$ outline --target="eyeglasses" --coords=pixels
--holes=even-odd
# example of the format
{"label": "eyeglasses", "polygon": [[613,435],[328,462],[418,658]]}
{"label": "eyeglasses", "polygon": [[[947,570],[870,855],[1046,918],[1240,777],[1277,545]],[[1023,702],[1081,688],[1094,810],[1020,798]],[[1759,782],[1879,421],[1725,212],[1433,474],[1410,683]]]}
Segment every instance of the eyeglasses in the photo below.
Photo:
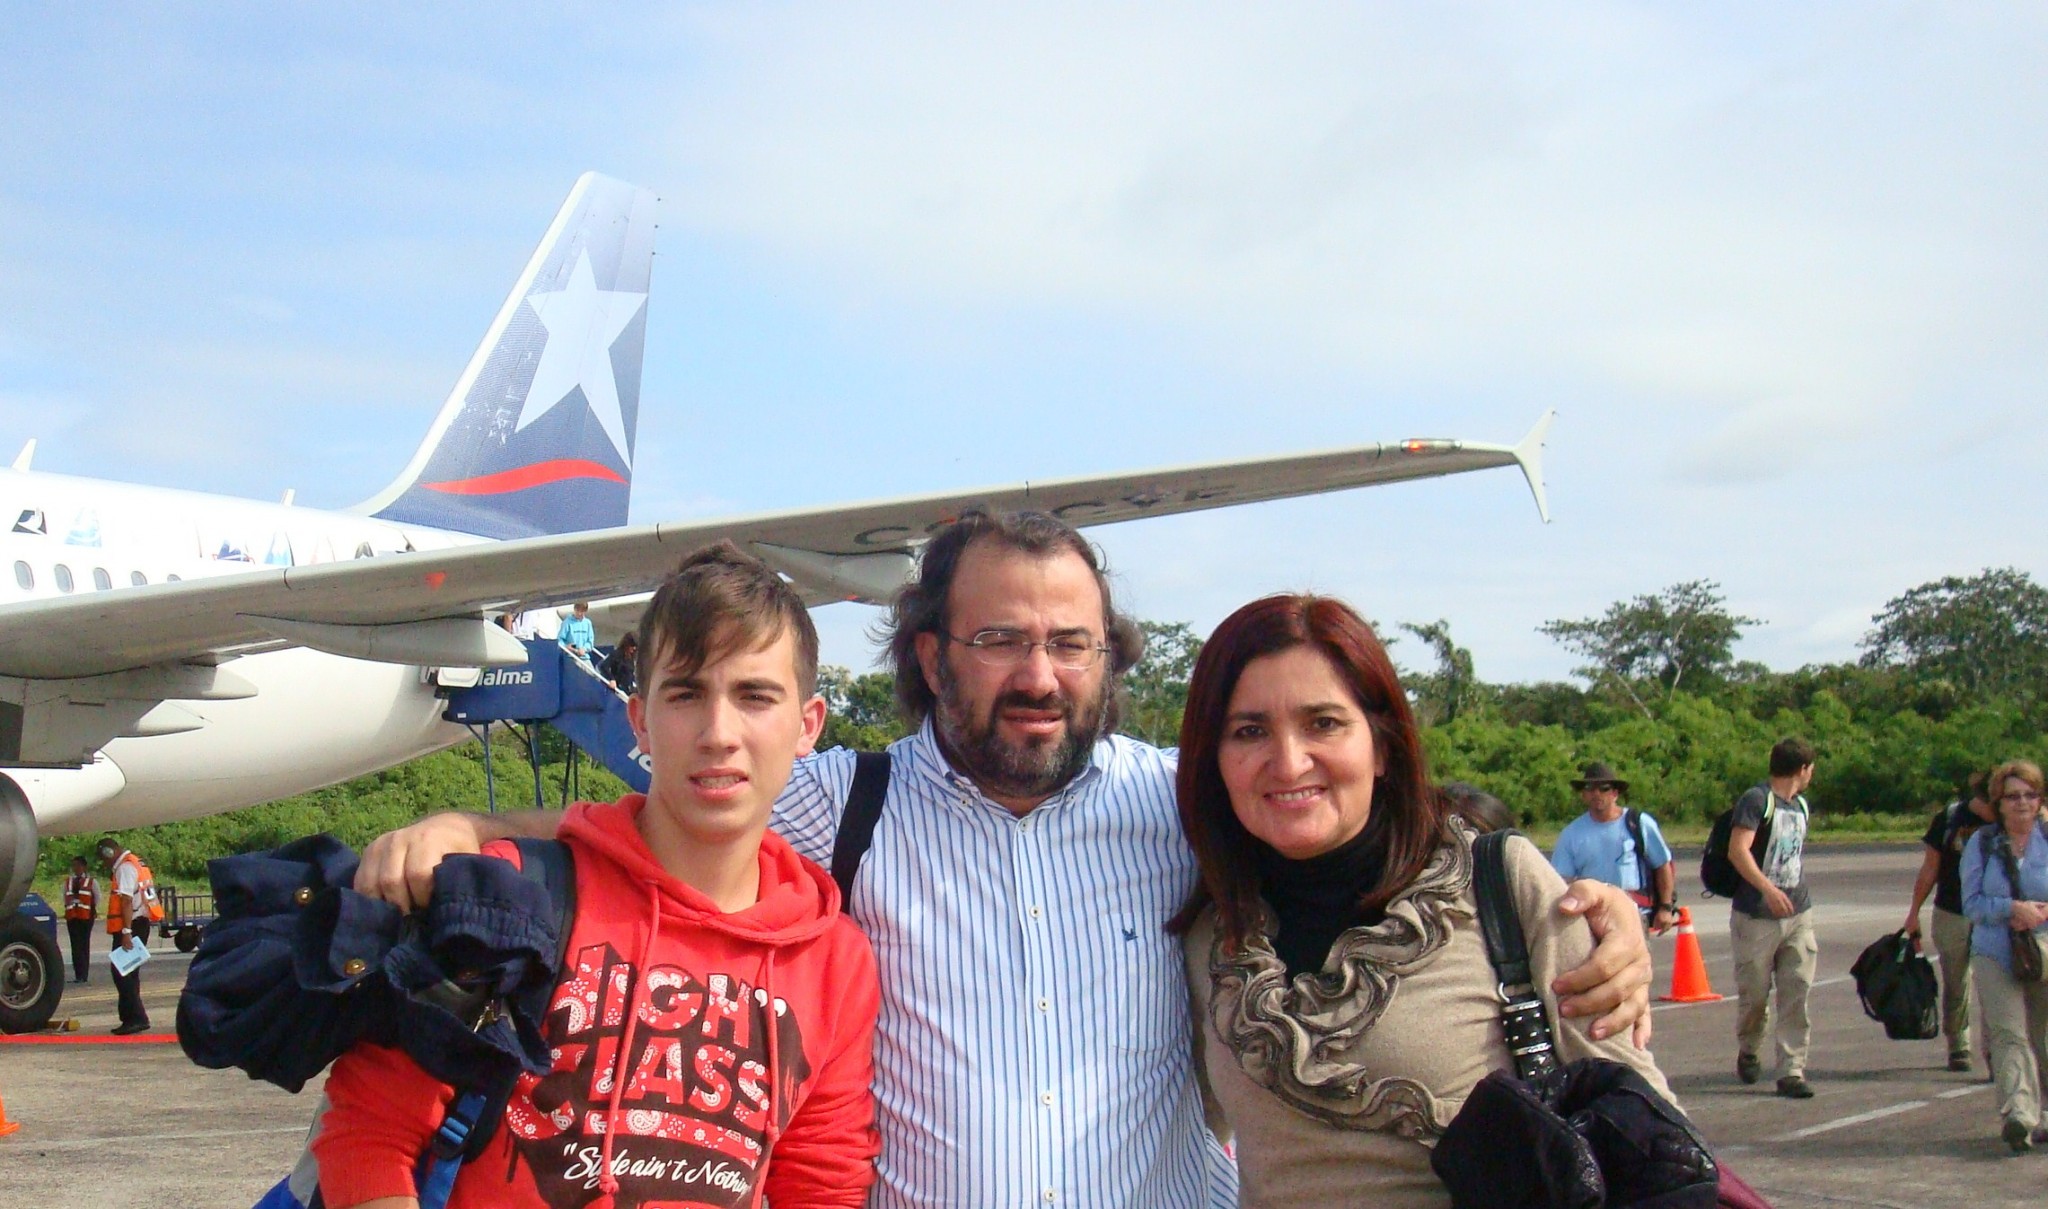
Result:
{"label": "eyeglasses", "polygon": [[968,649],[979,662],[990,667],[1013,668],[1026,662],[1034,648],[1043,648],[1049,661],[1056,667],[1066,670],[1084,670],[1095,665],[1108,648],[1082,637],[1072,636],[1050,639],[1042,642],[1029,640],[1016,631],[992,629],[977,632],[965,640],[941,631],[941,637]]}
{"label": "eyeglasses", "polygon": [[2040,793],[2029,791],[2003,793],[1999,800],[2003,803],[2026,805],[2040,804],[2044,799]]}

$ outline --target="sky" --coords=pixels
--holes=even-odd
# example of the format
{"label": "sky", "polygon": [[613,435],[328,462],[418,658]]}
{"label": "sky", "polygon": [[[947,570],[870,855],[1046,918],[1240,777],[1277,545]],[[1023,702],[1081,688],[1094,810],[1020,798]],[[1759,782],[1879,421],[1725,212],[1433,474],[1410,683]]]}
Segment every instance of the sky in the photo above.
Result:
{"label": "sky", "polygon": [[[1536,627],[1690,579],[1718,581],[1732,609],[1760,619],[1736,653],[1781,669],[1855,657],[1873,612],[1917,583],[2009,564],[2048,578],[2041,493],[2048,414],[2048,11],[2034,5],[1873,4],[694,4],[42,7],[13,13],[0,105],[0,451],[37,438],[36,468],[337,508],[373,495],[404,465],[574,178],[588,168],[648,186],[661,198],[635,468],[634,521],[694,518],[1436,435],[1510,444],[1555,408],[1545,465],[1553,523],[1543,524],[1513,469],[1094,529],[1135,615],[1208,629],[1244,600],[1283,588],[1339,593],[1384,624],[1444,619],[1490,681],[1564,678],[1576,662]],[[843,604],[818,611],[827,661],[869,668],[876,610]]]}

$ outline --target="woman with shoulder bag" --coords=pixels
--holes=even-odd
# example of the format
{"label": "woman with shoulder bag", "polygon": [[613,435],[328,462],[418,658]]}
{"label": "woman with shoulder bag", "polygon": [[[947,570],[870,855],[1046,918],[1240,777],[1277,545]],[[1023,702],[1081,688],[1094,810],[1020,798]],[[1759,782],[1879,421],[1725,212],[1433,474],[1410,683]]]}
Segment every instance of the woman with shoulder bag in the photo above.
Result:
{"label": "woman with shoulder bag", "polygon": [[2048,1068],[2048,984],[2042,981],[2043,942],[2048,940],[2048,842],[2040,825],[2043,791],[2043,771],[2029,761],[2011,761],[1996,768],[1989,777],[1985,793],[1998,812],[2001,825],[1983,827],[1967,847],[1961,869],[1965,914],[1972,920],[1971,969],[1982,1007],[2003,1121],[2001,1136],[2016,1154],[2048,1141],[2048,1129],[2042,1128],[2042,1075]]}
{"label": "woman with shoulder bag", "polygon": [[[1225,620],[1204,646],[1193,673],[1181,734],[1177,790],[1182,822],[1200,866],[1201,884],[1171,927],[1183,935],[1198,1063],[1219,1136],[1234,1137],[1244,1206],[1446,1207],[1459,1203],[1432,1169],[1432,1151],[1482,1079],[1516,1066],[1504,1033],[1501,985],[1479,922],[1472,829],[1429,781],[1413,715],[1384,648],[1358,614],[1337,600],[1289,594],[1251,602]],[[1504,897],[1526,940],[1531,1003],[1548,1013],[1560,1059],[1607,1058],[1696,1143],[1651,1056],[1620,1036],[1596,1042],[1581,1022],[1559,1018],[1551,981],[1592,952],[1590,929],[1556,909],[1567,886],[1532,843],[1506,836]],[[1668,1203],[1713,1205],[1714,1164],[1702,1147],[1683,1181],[1707,1183],[1704,1194]]]}

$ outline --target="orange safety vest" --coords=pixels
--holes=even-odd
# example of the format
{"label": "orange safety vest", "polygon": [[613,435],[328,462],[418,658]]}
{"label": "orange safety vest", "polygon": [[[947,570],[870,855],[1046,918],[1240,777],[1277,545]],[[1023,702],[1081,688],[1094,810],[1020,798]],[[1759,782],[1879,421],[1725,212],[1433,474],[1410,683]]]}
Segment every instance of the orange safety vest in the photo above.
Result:
{"label": "orange safety vest", "polygon": [[[147,917],[154,922],[161,922],[165,914],[156,890],[151,872],[140,858],[131,852],[124,852],[115,863],[116,874],[121,863],[131,861],[135,864],[137,879],[136,895],[140,899]],[[129,905],[126,897],[118,891],[118,876],[108,900],[108,933],[117,935],[130,927]]]}
{"label": "orange safety vest", "polygon": [[95,879],[89,875],[69,875],[66,880],[64,889],[65,915],[67,919],[91,920],[97,916],[97,892]]}

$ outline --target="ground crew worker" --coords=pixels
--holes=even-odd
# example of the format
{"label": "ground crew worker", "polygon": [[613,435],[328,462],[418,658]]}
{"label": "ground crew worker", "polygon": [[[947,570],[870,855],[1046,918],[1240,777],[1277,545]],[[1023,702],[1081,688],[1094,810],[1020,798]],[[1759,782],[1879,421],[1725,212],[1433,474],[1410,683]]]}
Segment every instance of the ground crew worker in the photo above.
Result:
{"label": "ground crew worker", "polygon": [[83,856],[73,856],[70,865],[70,872],[63,887],[63,902],[74,973],[73,983],[83,984],[88,981],[91,936],[93,924],[98,916],[97,880],[91,876],[87,862]]}
{"label": "ground crew worker", "polygon": [[[153,880],[139,858],[111,837],[100,841],[96,851],[112,877],[107,907],[107,928],[112,946],[124,950],[147,943],[156,908]],[[147,1032],[151,1025],[140,992],[140,966],[124,975],[116,968],[111,972],[116,986],[120,1024],[111,1031],[117,1036]]]}

